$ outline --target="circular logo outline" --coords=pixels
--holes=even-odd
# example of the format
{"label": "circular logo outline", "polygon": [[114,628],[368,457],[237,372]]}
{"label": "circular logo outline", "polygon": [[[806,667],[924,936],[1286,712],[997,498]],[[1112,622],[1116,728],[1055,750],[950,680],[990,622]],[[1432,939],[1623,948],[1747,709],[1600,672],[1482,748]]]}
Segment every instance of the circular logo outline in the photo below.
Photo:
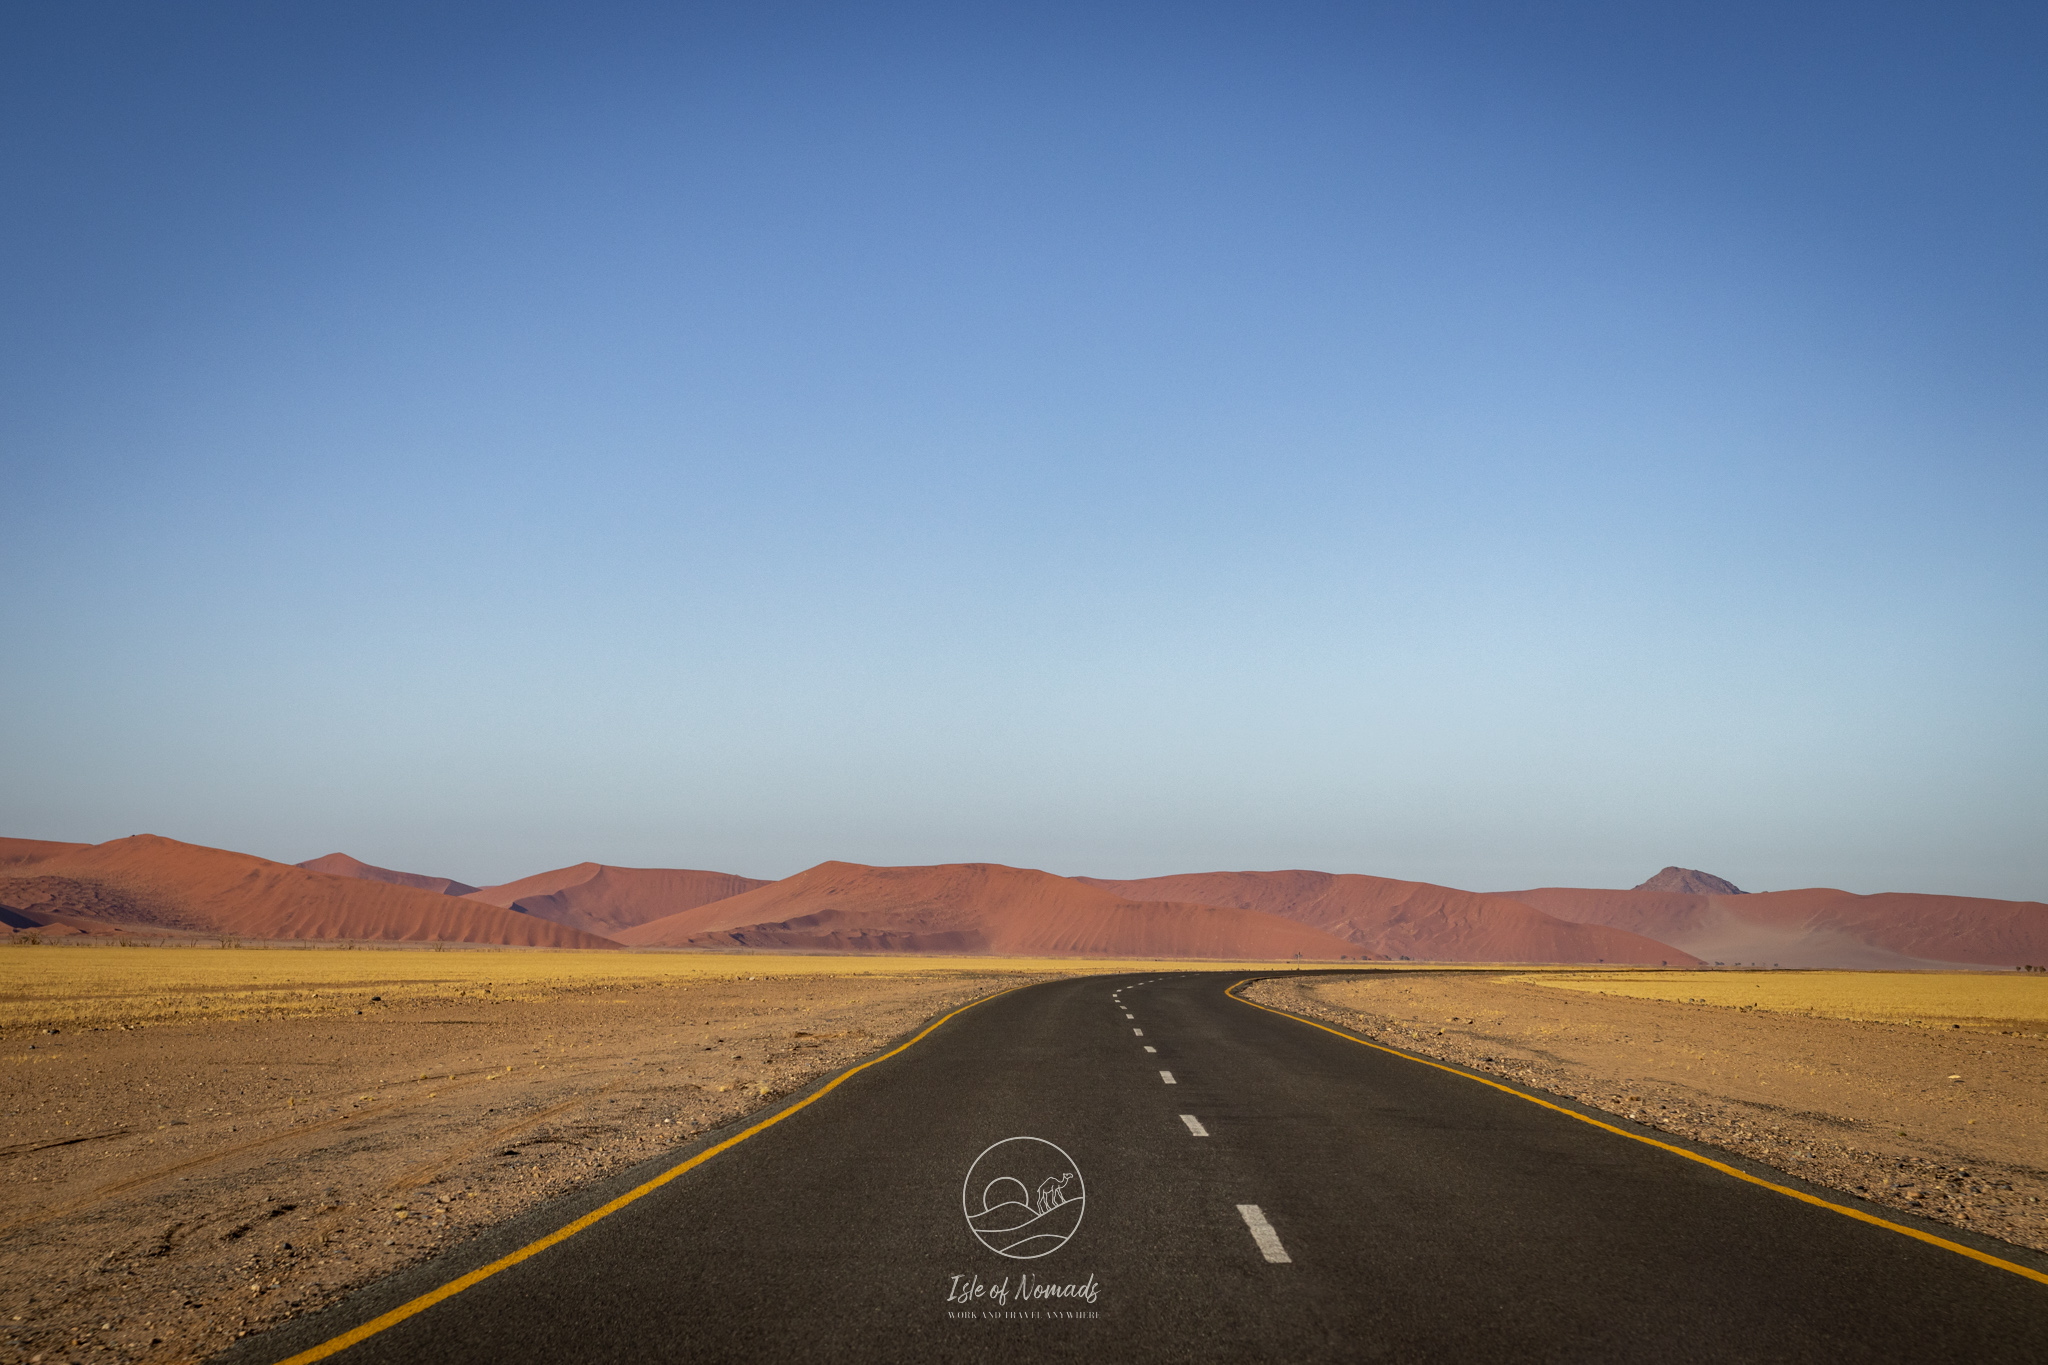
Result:
{"label": "circular logo outline", "polygon": [[[1078,1231],[1086,1210],[1086,1186],[1078,1164],[1059,1144],[1030,1135],[1017,1135],[992,1143],[975,1157],[962,1181],[961,1207],[970,1232],[987,1249],[1009,1259],[1026,1260],[1038,1259],[1061,1249]],[[1069,1203],[1079,1203],[1081,1208],[1072,1228],[1060,1236],[1056,1243],[1042,1251],[1023,1253],[1008,1251],[994,1244],[974,1222],[975,1216],[969,1201],[976,1171],[992,1151],[1014,1142],[1038,1143],[1059,1154],[1079,1188],[1078,1196],[1060,1196],[1050,1209],[1044,1210],[1041,1216]],[[1024,1188],[1014,1177],[997,1176],[993,1179],[1008,1179]],[[986,1205],[986,1185],[984,1191],[984,1216],[991,1211]]]}

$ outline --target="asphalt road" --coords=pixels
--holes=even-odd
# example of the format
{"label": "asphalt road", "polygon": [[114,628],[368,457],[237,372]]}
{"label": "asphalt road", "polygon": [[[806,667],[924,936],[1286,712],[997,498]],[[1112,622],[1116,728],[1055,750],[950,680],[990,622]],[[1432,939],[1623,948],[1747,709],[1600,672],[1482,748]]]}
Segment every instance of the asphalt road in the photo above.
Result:
{"label": "asphalt road", "polygon": [[[1056,981],[978,1005],[794,1115],[565,1241],[345,1350],[338,1362],[858,1360],[1941,1361],[2048,1360],[2048,1286],[1758,1187],[1475,1083],[1226,999],[1230,975]],[[1034,1261],[1006,1259],[978,1241],[963,1212],[963,1181],[984,1148],[1022,1134],[1057,1144],[1077,1165],[1086,1200],[1070,1241]],[[230,1361],[275,1361],[312,1346],[551,1230],[632,1181],[548,1209],[234,1350]],[[1019,1299],[1020,1275],[1041,1286],[1093,1288],[1094,1298]]]}

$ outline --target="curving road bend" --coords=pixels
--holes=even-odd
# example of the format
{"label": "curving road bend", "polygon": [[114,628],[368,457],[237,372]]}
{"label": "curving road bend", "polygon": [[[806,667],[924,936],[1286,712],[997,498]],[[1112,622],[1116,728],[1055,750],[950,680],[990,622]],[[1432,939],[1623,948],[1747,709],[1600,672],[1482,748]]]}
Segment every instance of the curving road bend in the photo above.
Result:
{"label": "curving road bend", "polygon": [[[1489,1087],[1226,997],[1235,975],[1179,973],[1048,982],[975,1005],[800,1111],[564,1240],[330,1356],[338,1362],[857,1360],[1920,1361],[2039,1361],[2048,1356],[2048,1285],[1747,1183]],[[542,1236],[690,1154],[689,1150],[551,1208],[228,1352],[229,1362],[280,1361],[304,1352]],[[1018,1246],[1055,1248],[1029,1261],[1001,1256],[968,1223],[969,1212]],[[2041,1272],[2048,1259],[1986,1241],[1981,1248]],[[972,1201],[997,1186],[1010,1209],[986,1211]],[[1005,1159],[1015,1184],[984,1180]],[[1797,1181],[1714,1154],[1786,1185]]]}

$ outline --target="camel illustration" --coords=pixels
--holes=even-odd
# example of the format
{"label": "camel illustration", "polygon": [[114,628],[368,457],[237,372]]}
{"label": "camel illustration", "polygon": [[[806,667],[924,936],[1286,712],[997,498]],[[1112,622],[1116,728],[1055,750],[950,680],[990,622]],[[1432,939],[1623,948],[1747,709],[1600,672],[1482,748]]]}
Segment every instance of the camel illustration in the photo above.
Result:
{"label": "camel illustration", "polygon": [[1064,1185],[1074,1177],[1071,1171],[1056,1177],[1047,1177],[1039,1186],[1033,1208],[1036,1213],[1045,1214],[1067,1202],[1064,1192]]}

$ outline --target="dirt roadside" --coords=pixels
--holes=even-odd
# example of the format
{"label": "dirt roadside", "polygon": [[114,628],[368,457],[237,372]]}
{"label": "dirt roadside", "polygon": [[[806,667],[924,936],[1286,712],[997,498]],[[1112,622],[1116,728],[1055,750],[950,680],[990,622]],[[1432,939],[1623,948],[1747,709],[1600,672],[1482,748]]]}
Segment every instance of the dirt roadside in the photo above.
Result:
{"label": "dirt roadside", "polygon": [[1505,974],[1260,981],[1246,992],[1260,1003],[1323,1019],[1393,1046],[1558,1094],[1689,1139],[1710,1143],[1821,1185],[2037,1250],[2048,1251],[2048,1039],[1982,1030],[1795,1016],[1726,1006],[1624,998],[1512,980]]}
{"label": "dirt roadside", "polygon": [[443,1249],[538,1203],[658,1153],[855,1061],[934,1013],[1037,978],[1026,974],[931,973],[525,985],[511,998],[413,987],[354,1011],[127,1024],[97,1016],[85,1031],[56,1013],[43,1026],[10,1025],[0,1043],[0,1361],[194,1360]]}

